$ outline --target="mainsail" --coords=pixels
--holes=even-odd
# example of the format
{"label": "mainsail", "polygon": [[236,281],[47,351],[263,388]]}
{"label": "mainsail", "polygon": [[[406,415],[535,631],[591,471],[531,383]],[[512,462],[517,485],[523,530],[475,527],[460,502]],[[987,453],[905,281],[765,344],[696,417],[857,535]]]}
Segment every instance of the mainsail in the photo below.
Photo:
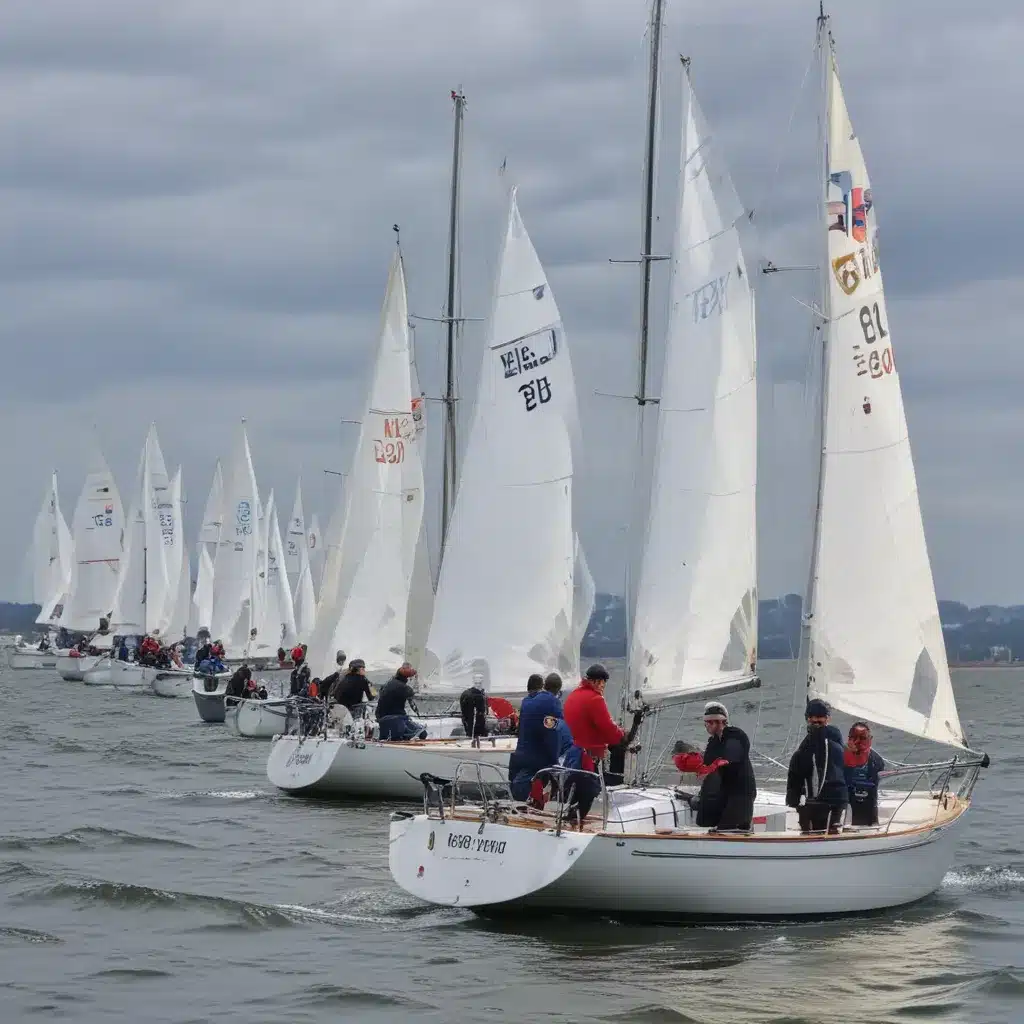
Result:
{"label": "mainsail", "polygon": [[113,476],[100,452],[96,450],[93,455],[82,491],[75,508],[72,527],[74,554],[70,595],[59,623],[69,630],[86,632],[99,629],[101,618],[109,616],[113,604],[122,552],[124,521],[121,501]]}
{"label": "mainsail", "polygon": [[346,488],[344,525],[336,548],[332,538],[309,654],[313,669],[326,672],[334,663],[335,650],[341,648],[363,659],[368,670],[393,669],[405,654],[407,609],[416,545],[423,513],[423,477],[413,411],[407,302],[404,273],[400,256],[396,253],[391,268],[384,302],[378,348],[368,400]]}
{"label": "mainsail", "polygon": [[757,624],[756,565],[756,471],[757,455],[756,352],[753,293],[738,229],[744,212],[685,74],[679,202],[672,265],[671,298],[648,520],[639,574],[629,664],[630,697],[651,705],[741,687],[755,674]]}
{"label": "mainsail", "polygon": [[826,345],[821,480],[809,604],[808,689],[848,714],[942,743],[961,746],[965,742],[954,699],[926,543],[899,378],[895,363],[880,266],[875,204],[859,141],[854,133],[838,77],[834,53],[823,24],[827,117],[825,218],[828,256],[824,302]]}
{"label": "mainsail", "polygon": [[420,684],[426,694],[456,694],[476,679],[491,693],[522,693],[532,672],[574,672],[579,653],[569,662],[565,656],[565,638],[572,632],[575,551],[572,518],[573,437],[577,418],[575,385],[569,351],[560,316],[543,269],[520,216],[513,189],[495,297],[470,433],[442,561]]}
{"label": "mainsail", "polygon": [[214,639],[222,639],[229,656],[238,657],[245,653],[254,619],[258,612],[254,604],[258,594],[257,561],[258,534],[262,514],[246,431],[243,424],[226,476],[224,495],[224,512],[214,564],[214,582],[212,634]]}
{"label": "mainsail", "polygon": [[212,556],[218,542],[224,515],[224,483],[221,462],[218,458],[216,463],[213,479],[205,507],[199,535],[199,543],[208,545]]}
{"label": "mainsail", "polygon": [[297,484],[295,497],[291,515],[286,532],[286,548],[285,555],[287,572],[296,577],[301,573],[304,553],[308,558],[308,543],[306,535],[302,498],[301,479]]}
{"label": "mainsail", "polygon": [[51,483],[37,517],[33,534],[33,601],[40,606],[40,613],[36,620],[40,624],[50,623],[59,613],[71,583],[73,551],[71,535],[60,509],[57,476],[55,471],[51,479]]}

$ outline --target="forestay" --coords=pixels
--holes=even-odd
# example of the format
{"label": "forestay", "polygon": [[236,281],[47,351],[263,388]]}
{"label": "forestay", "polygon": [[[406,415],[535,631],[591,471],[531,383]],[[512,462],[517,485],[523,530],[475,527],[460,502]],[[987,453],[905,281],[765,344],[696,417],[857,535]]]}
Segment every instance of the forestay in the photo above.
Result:
{"label": "forestay", "polygon": [[952,689],[921,516],[916,480],[882,283],[873,197],[859,142],[853,132],[830,44],[825,42],[828,123],[826,220],[828,259],[825,307],[827,342],[821,493],[811,585],[809,688],[846,713],[953,746],[965,743]]}
{"label": "forestay", "polygon": [[565,657],[565,641],[573,627],[574,545],[572,514],[573,435],[577,417],[574,376],[561,318],[542,267],[519,214],[513,191],[475,408],[439,576],[433,616],[420,683],[425,694],[456,694],[477,678],[490,693],[523,693],[530,673],[556,670],[569,674],[576,664]]}
{"label": "forestay", "polygon": [[113,476],[100,453],[96,451],[92,458],[83,489],[76,505],[72,527],[74,551],[70,596],[61,619],[61,625],[71,630],[84,632],[98,629],[100,618],[110,616],[119,572],[124,524],[122,504]]}
{"label": "forestay", "polygon": [[757,626],[756,559],[756,464],[757,460],[756,353],[753,293],[739,233],[743,209],[685,74],[679,202],[672,265],[671,296],[649,511],[639,575],[629,662],[630,693],[649,705],[739,686],[755,674]]}
{"label": "forestay", "polygon": [[60,509],[57,476],[56,471],[52,475],[50,486],[36,519],[33,535],[33,601],[40,606],[40,614],[35,621],[41,624],[47,624],[62,610],[61,603],[65,598],[71,583],[73,553],[71,535]]}
{"label": "forestay", "polygon": [[344,524],[336,547],[333,536],[310,651],[312,669],[326,673],[333,665],[338,647],[364,660],[368,670],[394,669],[405,655],[407,610],[416,544],[423,513],[423,477],[414,416],[410,361],[411,357],[405,279],[400,255],[396,253],[390,269],[372,381],[346,488]]}
{"label": "forestay", "polygon": [[214,588],[212,634],[224,642],[229,656],[238,657],[245,653],[249,640],[249,633],[256,611],[254,607],[259,522],[262,517],[257,489],[246,432],[243,424],[225,479],[224,520],[221,526],[214,565]]}

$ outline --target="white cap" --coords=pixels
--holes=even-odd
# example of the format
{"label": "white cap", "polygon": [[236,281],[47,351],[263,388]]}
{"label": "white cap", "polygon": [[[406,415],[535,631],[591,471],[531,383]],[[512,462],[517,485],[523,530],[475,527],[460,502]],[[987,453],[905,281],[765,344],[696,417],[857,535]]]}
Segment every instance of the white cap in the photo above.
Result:
{"label": "white cap", "polygon": [[728,722],[729,715],[726,706],[720,702],[711,700],[707,702],[704,708],[703,717],[716,716],[724,717]]}

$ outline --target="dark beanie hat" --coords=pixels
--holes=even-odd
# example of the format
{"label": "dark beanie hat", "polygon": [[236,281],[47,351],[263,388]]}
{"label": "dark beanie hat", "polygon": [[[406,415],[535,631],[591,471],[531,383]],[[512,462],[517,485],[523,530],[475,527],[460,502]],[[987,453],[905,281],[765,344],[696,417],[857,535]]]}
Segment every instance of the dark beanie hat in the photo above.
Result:
{"label": "dark beanie hat", "polygon": [[812,699],[807,702],[805,713],[805,718],[814,717],[829,717],[831,714],[831,710],[826,702],[820,699]]}
{"label": "dark beanie hat", "polygon": [[609,674],[602,664],[594,664],[587,669],[586,678],[590,680],[608,680]]}

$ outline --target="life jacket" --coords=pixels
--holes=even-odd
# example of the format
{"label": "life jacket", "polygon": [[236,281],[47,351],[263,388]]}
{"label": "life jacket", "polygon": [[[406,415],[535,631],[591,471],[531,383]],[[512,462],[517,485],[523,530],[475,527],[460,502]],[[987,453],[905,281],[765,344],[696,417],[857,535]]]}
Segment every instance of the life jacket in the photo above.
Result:
{"label": "life jacket", "polygon": [[311,698],[318,698],[320,694],[319,684],[315,681],[311,681],[308,686],[308,696]]}

